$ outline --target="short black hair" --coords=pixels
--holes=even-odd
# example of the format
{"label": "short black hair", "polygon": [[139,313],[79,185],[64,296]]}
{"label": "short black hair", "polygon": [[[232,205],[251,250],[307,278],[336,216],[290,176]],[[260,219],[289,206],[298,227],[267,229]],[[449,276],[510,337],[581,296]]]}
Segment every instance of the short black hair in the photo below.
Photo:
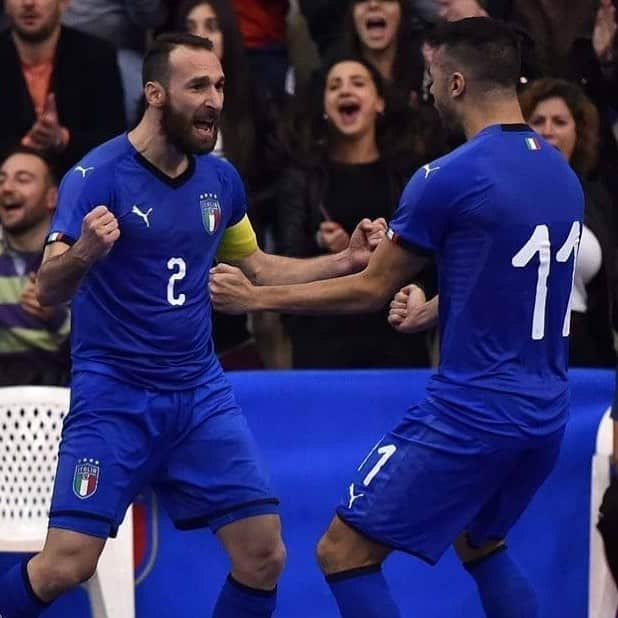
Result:
{"label": "short black hair", "polygon": [[444,47],[448,56],[456,63],[461,65],[462,72],[467,72],[470,77],[488,88],[515,88],[521,75],[521,53],[520,36],[510,27],[505,22],[487,17],[473,17],[439,24],[427,37],[428,44],[433,48]]}
{"label": "short black hair", "polygon": [[145,86],[147,82],[153,81],[157,81],[166,86],[169,81],[169,56],[172,50],[178,47],[183,46],[210,51],[213,51],[213,44],[210,39],[193,35],[185,32],[173,32],[159,35],[153,41],[147,50],[144,58],[142,72],[142,84]]}
{"label": "short black hair", "polygon": [[54,158],[45,152],[31,147],[19,144],[4,152],[0,161],[0,165],[4,164],[10,157],[21,154],[33,156],[41,160],[44,164],[46,168],[49,181],[56,187],[59,183],[59,179],[60,175],[58,171],[58,165]]}

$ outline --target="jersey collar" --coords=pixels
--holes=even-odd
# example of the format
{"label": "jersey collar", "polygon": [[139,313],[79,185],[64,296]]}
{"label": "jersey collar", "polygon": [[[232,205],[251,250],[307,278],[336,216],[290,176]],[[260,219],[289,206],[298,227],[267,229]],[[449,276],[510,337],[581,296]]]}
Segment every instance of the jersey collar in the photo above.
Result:
{"label": "jersey collar", "polygon": [[175,177],[172,177],[166,174],[148,160],[140,153],[136,151],[135,156],[136,161],[143,167],[163,182],[172,188],[179,188],[189,180],[194,174],[196,165],[194,156],[190,155],[188,157],[188,166],[181,174]]}

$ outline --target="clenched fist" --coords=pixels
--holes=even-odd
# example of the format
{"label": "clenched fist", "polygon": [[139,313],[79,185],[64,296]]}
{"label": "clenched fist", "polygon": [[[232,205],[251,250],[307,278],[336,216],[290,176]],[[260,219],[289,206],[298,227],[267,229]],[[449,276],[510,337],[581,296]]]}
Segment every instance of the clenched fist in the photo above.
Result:
{"label": "clenched fist", "polygon": [[239,268],[227,264],[221,263],[211,269],[209,275],[209,290],[213,306],[218,311],[230,314],[241,314],[260,309],[255,303],[257,290]]}
{"label": "clenched fist", "polygon": [[114,214],[110,212],[106,206],[100,205],[96,207],[85,216],[82,223],[82,229],[80,237],[74,246],[74,250],[77,256],[88,264],[92,264],[109,253],[120,235],[118,222]]}
{"label": "clenched fist", "polygon": [[385,238],[385,232],[387,227],[386,222],[383,218],[379,218],[372,221],[364,217],[357,225],[350,239],[348,249],[352,263],[354,264],[353,271],[364,269],[368,264],[371,254],[382,240]]}
{"label": "clenched fist", "polygon": [[438,308],[438,296],[434,296],[431,300],[427,301],[424,291],[413,283],[401,289],[395,296],[390,305],[388,320],[391,326],[401,333],[413,333],[425,330],[432,327],[437,322]]}

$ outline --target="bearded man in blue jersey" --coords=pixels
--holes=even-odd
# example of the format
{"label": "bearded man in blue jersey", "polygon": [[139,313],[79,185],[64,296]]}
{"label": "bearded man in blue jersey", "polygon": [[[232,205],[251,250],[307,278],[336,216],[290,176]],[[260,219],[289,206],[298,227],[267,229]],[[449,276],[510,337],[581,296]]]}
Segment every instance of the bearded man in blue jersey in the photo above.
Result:
{"label": "bearded man in blue jersey", "polygon": [[159,36],[144,59],[143,80],[147,107],[139,126],[91,151],[63,180],[37,284],[38,300],[45,306],[72,300],[72,378],[70,411],[64,424],[47,538],[43,552],[0,577],[0,615],[4,618],[36,617],[49,603],[93,574],[107,538],[114,535],[130,502],[146,484],[151,484],[180,530],[210,527],[230,557],[231,571],[214,608],[214,618],[270,617],[275,608],[276,584],[285,560],[277,503],[251,434],[213,350],[207,277],[214,258],[233,262],[256,283],[282,283],[314,280],[360,270],[368,263],[372,233],[380,231],[380,222],[361,221],[346,251],[310,260],[296,260],[263,254],[246,215],[246,200],[241,180],[231,164],[208,154],[215,146],[224,90],[224,74],[209,40],[185,34]]}
{"label": "bearded man in blue jersey", "polygon": [[[352,476],[344,498],[316,551],[322,568],[344,618],[393,618],[401,616],[380,569],[392,550],[404,551],[434,564],[452,543],[476,583],[488,618],[535,618],[539,611],[534,589],[508,552],[504,538],[555,465],[570,405],[567,377],[569,310],[574,265],[582,224],[584,200],[581,185],[562,155],[525,125],[515,90],[521,64],[517,37],[505,24],[486,18],[471,18],[437,27],[431,38],[431,91],[445,126],[464,131],[468,143],[417,170],[405,189],[387,234],[362,272],[337,279],[292,286],[254,286],[234,267],[220,264],[212,271],[210,287],[215,308],[228,311],[267,310],[303,313],[353,313],[374,310],[421,270],[427,253],[436,255],[439,273],[440,366],[429,382],[426,398],[408,410],[397,427],[379,440]],[[405,304],[397,298],[390,322],[405,331]],[[439,304],[434,299],[422,308],[429,323]]]}

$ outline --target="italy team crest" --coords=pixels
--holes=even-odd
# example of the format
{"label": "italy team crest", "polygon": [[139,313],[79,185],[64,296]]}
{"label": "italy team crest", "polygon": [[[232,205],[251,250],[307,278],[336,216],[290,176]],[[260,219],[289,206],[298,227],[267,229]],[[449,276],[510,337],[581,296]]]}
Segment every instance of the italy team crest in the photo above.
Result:
{"label": "italy team crest", "polygon": [[202,220],[205,230],[211,235],[217,231],[221,220],[221,208],[216,194],[208,193],[200,195],[200,208],[202,216]]}
{"label": "italy team crest", "polygon": [[92,459],[80,459],[76,465],[75,470],[73,484],[73,491],[76,496],[81,499],[86,499],[91,497],[97,490],[100,474],[100,469],[99,462]]}

